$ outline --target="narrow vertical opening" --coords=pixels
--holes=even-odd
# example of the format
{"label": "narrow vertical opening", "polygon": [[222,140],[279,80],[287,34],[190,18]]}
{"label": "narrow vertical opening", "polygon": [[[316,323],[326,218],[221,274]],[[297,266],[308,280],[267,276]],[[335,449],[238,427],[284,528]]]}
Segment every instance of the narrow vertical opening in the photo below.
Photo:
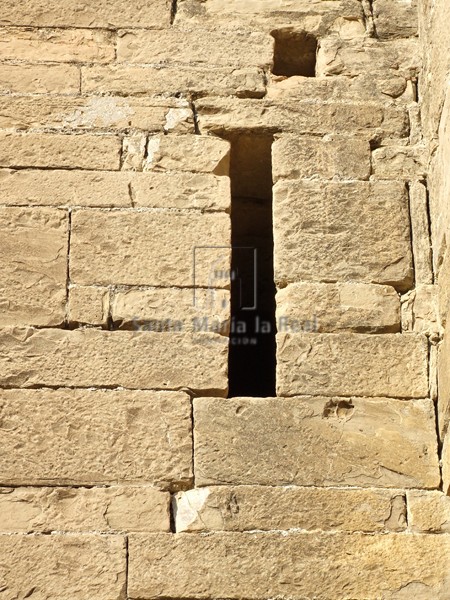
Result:
{"label": "narrow vertical opening", "polygon": [[232,223],[232,248],[231,323],[229,366],[229,397],[243,396],[266,397],[275,395],[276,348],[275,291],[273,264],[272,171],[271,149],[274,136],[251,133],[242,133],[227,137],[231,144],[231,163],[230,168],[232,199],[231,219]]}
{"label": "narrow vertical opening", "polygon": [[305,31],[293,31],[288,28],[275,30],[271,33],[275,40],[274,57],[274,62],[272,71],[274,75],[290,77],[295,76],[314,77],[316,70],[317,40],[315,36]]}

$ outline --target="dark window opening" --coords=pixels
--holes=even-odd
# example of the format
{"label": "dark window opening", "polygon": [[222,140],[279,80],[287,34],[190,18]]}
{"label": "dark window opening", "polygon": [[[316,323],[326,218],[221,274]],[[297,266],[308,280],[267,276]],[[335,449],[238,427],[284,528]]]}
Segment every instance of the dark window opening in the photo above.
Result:
{"label": "dark window opening", "polygon": [[243,133],[226,137],[231,143],[231,162],[230,169],[232,200],[231,220],[232,226],[231,328],[229,362],[229,397],[244,396],[262,397],[275,396],[276,345],[275,294],[273,263],[272,181],[272,170],[271,149],[274,136]]}
{"label": "dark window opening", "polygon": [[293,31],[289,29],[280,29],[272,32],[275,42],[273,74],[288,77],[295,76],[314,77],[316,68],[317,40],[314,35],[304,31]]}

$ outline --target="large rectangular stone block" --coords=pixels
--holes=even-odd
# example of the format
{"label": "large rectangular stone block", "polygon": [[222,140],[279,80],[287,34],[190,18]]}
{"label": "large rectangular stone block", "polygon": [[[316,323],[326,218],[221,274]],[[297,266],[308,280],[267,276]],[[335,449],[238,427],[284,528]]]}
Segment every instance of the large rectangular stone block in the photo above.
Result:
{"label": "large rectangular stone block", "polygon": [[170,494],[148,486],[113,486],[104,488],[30,487],[0,488],[0,532],[43,532],[48,533],[53,531],[76,532],[94,531],[108,533],[124,531],[153,532],[170,532],[169,504]]}
{"label": "large rectangular stone block", "polygon": [[186,388],[221,395],[227,394],[227,380],[228,339],[223,336],[205,333],[195,335],[130,331],[102,331],[91,329],[80,329],[72,331],[51,329],[43,330],[5,328],[0,331],[0,340],[6,352],[0,357],[0,385],[7,387],[35,387],[39,386],[54,387],[122,387],[134,389],[177,389]]}
{"label": "large rectangular stone block", "polygon": [[406,506],[403,493],[382,490],[342,489],[324,489],[316,488],[247,486],[215,486],[204,488],[196,488],[177,494],[175,509],[176,531],[181,532],[280,530],[333,530],[379,532],[387,530],[403,530],[406,526]]}
{"label": "large rectangular stone block", "polygon": [[230,235],[230,215],[220,213],[194,214],[152,211],[139,212],[123,211],[105,212],[98,210],[75,210],[72,217],[70,272],[71,282],[79,284],[116,284],[187,287],[229,287]]}
{"label": "large rectangular stone block", "polygon": [[448,596],[448,584],[450,536],[408,535],[399,534],[379,535],[336,533],[219,533],[207,536],[184,534],[130,535],[128,597],[138,600],[158,598],[201,599],[218,598],[264,600],[268,598],[285,597],[295,600],[314,598],[329,600],[348,598],[355,600],[399,599],[411,597],[411,590],[422,600],[446,600]]}
{"label": "large rectangular stone block", "polygon": [[64,65],[44,65],[10,64],[2,64],[0,75],[0,92],[5,93],[23,93],[46,94],[78,94],[80,86],[80,74],[79,70],[76,66]]}
{"label": "large rectangular stone block", "polygon": [[45,133],[35,133],[19,134],[2,132],[0,136],[0,167],[18,167],[61,168],[103,170],[118,170],[120,166],[120,155],[121,145],[118,137],[110,135],[96,135],[92,134],[78,135],[68,135]]}
{"label": "large rectangular stone block", "polygon": [[424,398],[428,396],[428,345],[426,336],[418,335],[384,334],[380,335],[343,333],[338,336],[333,334],[293,333],[280,333],[277,337],[277,394],[291,396],[299,394],[353,396],[366,396],[370,397],[383,396],[402,398]]}
{"label": "large rectangular stone block", "polygon": [[187,393],[167,392],[57,389],[15,390],[0,391],[3,426],[0,433],[2,482],[7,485],[72,485],[84,485],[124,483],[152,484],[164,489],[179,489],[189,484],[192,474],[191,406]]}
{"label": "large rectangular stone block", "polygon": [[0,209],[1,242],[0,247],[0,327],[12,325],[25,326],[23,325],[51,326],[60,325],[65,319],[68,241],[68,212],[63,210],[44,208],[37,209],[4,207]]}
{"label": "large rectangular stone block", "polygon": [[6,599],[34,596],[41,599],[76,600],[122,600],[126,582],[126,555],[125,538],[121,536],[79,535],[65,535],[56,534],[35,536],[13,535],[0,535],[0,562],[2,566],[1,583],[2,593]]}
{"label": "large rectangular stone block", "polygon": [[450,533],[450,497],[441,491],[430,492],[419,490],[414,490],[407,493],[408,511],[408,524],[412,531],[419,532],[446,533]]}
{"label": "large rectangular stone block", "polygon": [[215,398],[194,399],[194,422],[195,480],[197,486],[224,484],[335,486],[437,488],[440,481],[433,404],[429,399],[410,402],[383,398],[371,399],[311,397],[296,398],[235,398],[225,401]]}
{"label": "large rectangular stone block", "polygon": [[399,38],[413,36],[417,35],[418,25],[418,0],[374,0],[373,5],[373,12],[374,20],[377,36],[381,39]]}
{"label": "large rectangular stone block", "polygon": [[447,319],[447,328],[443,339],[438,348],[438,420],[440,437],[442,441],[446,435],[449,428],[450,420],[450,323]]}
{"label": "large rectangular stone block", "polygon": [[[274,188],[274,245],[275,279],[279,287],[297,281],[355,281],[390,285],[402,291],[408,290],[413,284],[413,272],[407,190],[401,183],[372,182],[368,183],[358,182],[279,181]],[[303,147],[309,168],[294,161],[303,159],[295,151],[299,145],[278,146],[281,141],[274,144],[274,168],[285,175],[307,176],[313,173],[313,160],[306,156],[307,144]],[[282,155],[288,159],[288,165],[279,164]],[[332,160],[333,148],[331,144],[326,150]],[[294,156],[288,155],[289,148],[293,150]],[[378,235],[381,230],[385,232],[383,236]],[[312,149],[318,143],[313,141]]]}

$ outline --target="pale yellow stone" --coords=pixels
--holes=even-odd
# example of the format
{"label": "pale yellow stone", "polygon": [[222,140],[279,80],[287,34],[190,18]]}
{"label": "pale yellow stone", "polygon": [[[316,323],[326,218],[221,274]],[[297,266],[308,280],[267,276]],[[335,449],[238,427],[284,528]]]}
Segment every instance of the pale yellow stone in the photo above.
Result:
{"label": "pale yellow stone", "polygon": [[281,396],[293,396],[299,394],[357,396],[385,396],[399,398],[424,398],[428,396],[428,366],[427,362],[428,350],[427,337],[419,335],[384,334],[380,335],[356,334],[345,334],[281,333],[277,337],[277,393]]}
{"label": "pale yellow stone", "polygon": [[79,136],[45,133],[37,133],[19,134],[2,132],[0,136],[0,167],[22,167],[61,168],[111,170],[118,170],[120,165],[120,141],[118,137],[110,135],[98,135],[88,134]]}
{"label": "pale yellow stone", "polygon": [[204,488],[198,488],[177,494],[175,518],[177,532],[233,531],[264,530],[334,530],[375,532],[387,530],[403,530],[406,526],[406,508],[404,496],[400,493],[381,490],[327,489],[294,487],[228,486],[213,486]]}
{"label": "pale yellow stone", "polygon": [[114,486],[106,488],[36,488],[30,487],[0,488],[0,532],[40,532],[63,531],[67,532],[94,531],[109,533],[116,531],[156,531],[165,532],[170,531],[169,506],[170,497],[168,493],[149,487]]}
{"label": "pale yellow stone", "polygon": [[336,284],[303,282],[289,285],[285,288],[278,290],[276,298],[277,306],[277,332],[313,331],[322,332],[341,332],[394,333],[400,331],[400,299],[394,288],[387,286],[351,283],[340,283]]}
{"label": "pale yellow stone", "polygon": [[7,485],[31,484],[36,485],[84,485],[124,483],[152,484],[164,489],[179,489],[189,484],[192,477],[192,443],[191,439],[190,400],[186,393],[175,392],[75,390],[62,388],[55,390],[1,390],[0,398],[4,426],[0,433],[4,450],[1,458],[2,482]]}
{"label": "pale yellow stone", "polygon": [[[413,275],[407,194],[404,186],[396,182],[340,182],[296,181],[278,181],[273,190],[274,202],[274,256],[275,280],[280,288],[291,282],[314,280],[333,282],[342,281],[376,283],[390,285],[404,292],[412,286]],[[281,139],[273,145],[274,169],[276,177],[284,176],[296,179],[305,176],[315,177],[314,166],[318,162],[308,152],[316,148],[324,170],[332,168],[324,155],[331,161],[342,163],[344,169],[360,169],[362,165],[355,162],[349,163],[345,148],[346,144],[337,149],[334,145],[313,140],[299,143],[292,139]],[[390,224],[386,231],[386,222]]]}
{"label": "pale yellow stone", "polygon": [[450,496],[450,436],[448,432],[443,442],[442,455],[442,469],[443,489],[444,493]]}
{"label": "pale yellow stone", "polygon": [[438,405],[438,421],[441,440],[443,440],[449,429],[450,417],[450,338],[448,324],[443,339],[438,348]]}
{"label": "pale yellow stone", "polygon": [[373,13],[375,26],[377,34],[381,39],[407,37],[416,35],[418,28],[417,14],[418,10],[418,0],[373,0]]}
{"label": "pale yellow stone", "polygon": [[279,533],[217,533],[207,536],[187,534],[165,534],[131,535],[129,542],[128,594],[130,599],[148,600],[158,597],[183,599],[200,598],[218,598],[263,600],[269,598],[288,598],[292,600],[302,600],[319,597],[323,600],[351,599],[356,600],[409,600],[414,597],[423,600],[447,600],[448,594],[450,563],[450,536],[408,535],[396,533],[381,535],[337,533],[294,533],[287,535]]}
{"label": "pale yellow stone", "polygon": [[163,336],[157,333],[121,331],[116,332],[78,329],[74,331],[6,328],[0,334],[5,353],[0,359],[0,385],[20,387],[42,386],[101,387],[123,387],[135,389],[175,389],[188,388],[201,391],[207,390],[222,396],[227,390],[227,372],[228,340],[222,336],[205,333],[195,335],[170,333]]}
{"label": "pale yellow stone", "polygon": [[438,306],[437,301],[437,286],[431,285],[417,285],[415,289],[402,297],[402,330],[408,332],[423,333],[434,338],[438,338],[440,331]]}
{"label": "pale yellow stone", "polygon": [[0,27],[0,60],[21,60],[37,62],[49,61],[62,62],[95,62],[104,63],[113,61],[115,56],[113,36],[111,32],[96,30],[92,31],[79,29],[60,29],[56,30],[42,29],[25,29],[5,27]]}
{"label": "pale yellow stone", "polygon": [[0,169],[0,204],[30,206],[39,205],[108,207],[131,207],[131,200],[129,191],[130,177],[128,173],[110,172],[93,172],[70,170]]}
{"label": "pale yellow stone", "polygon": [[382,398],[375,399],[308,397],[278,398],[235,398],[225,401],[215,398],[194,399],[194,418],[195,480],[197,486],[224,484],[241,485],[291,485],[429,488],[437,488],[440,481],[433,404],[429,399],[411,402]]}
{"label": "pale yellow stone", "polygon": [[80,73],[78,68],[74,66],[64,65],[44,65],[8,64],[2,64],[0,72],[0,92],[5,93],[24,93],[47,94],[78,94],[80,86]]}
{"label": "pale yellow stone", "polygon": [[450,497],[445,495],[441,491],[432,492],[418,491],[414,490],[407,493],[408,511],[408,525],[412,531],[421,532],[446,533],[450,533]]}
{"label": "pale yellow stone", "polygon": [[229,287],[230,253],[230,216],[223,213],[194,214],[154,210],[105,212],[100,210],[80,210],[73,211],[71,242],[70,275],[72,283],[84,285],[105,285],[114,284],[183,287]]}
{"label": "pale yellow stone", "polygon": [[63,323],[65,316],[68,240],[68,211],[48,208],[37,209],[4,207],[0,209],[1,242],[0,247],[0,326],[19,325],[55,326]]}
{"label": "pale yellow stone", "polygon": [[373,173],[376,178],[381,179],[393,179],[397,180],[402,179],[408,180],[421,179],[425,178],[426,173],[425,158],[425,148],[422,146],[387,146],[373,150],[372,157]]}
{"label": "pale yellow stone", "polygon": [[15,535],[0,535],[0,561],[2,565],[1,584],[5,600],[35,595],[43,599],[74,600],[122,600],[126,582],[126,553],[125,538],[117,535],[102,536],[98,535],[63,535],[58,534],[33,536]]}
{"label": "pale yellow stone", "polygon": [[438,301],[440,317],[440,322],[443,328],[447,325],[449,312],[450,308],[450,251],[447,251],[444,256],[439,270],[437,279],[438,291]]}
{"label": "pale yellow stone", "polygon": [[75,286],[71,286],[69,290],[68,317],[69,322],[93,325],[106,325],[109,312],[109,290],[103,287]]}
{"label": "pale yellow stone", "polygon": [[433,284],[432,260],[432,256],[430,234],[430,227],[428,211],[427,189],[423,183],[416,181],[410,184],[409,189],[409,201],[411,221],[413,252],[414,260],[415,278],[416,284]]}

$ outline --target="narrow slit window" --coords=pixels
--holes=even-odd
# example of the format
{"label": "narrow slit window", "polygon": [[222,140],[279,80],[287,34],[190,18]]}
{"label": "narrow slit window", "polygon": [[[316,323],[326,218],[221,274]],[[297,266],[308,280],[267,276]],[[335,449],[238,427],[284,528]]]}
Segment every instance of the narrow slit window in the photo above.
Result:
{"label": "narrow slit window", "polygon": [[293,31],[289,29],[282,29],[271,32],[275,40],[274,59],[274,63],[272,71],[274,75],[285,76],[289,77],[294,76],[315,77],[316,67],[317,41],[315,36],[305,31]]}

